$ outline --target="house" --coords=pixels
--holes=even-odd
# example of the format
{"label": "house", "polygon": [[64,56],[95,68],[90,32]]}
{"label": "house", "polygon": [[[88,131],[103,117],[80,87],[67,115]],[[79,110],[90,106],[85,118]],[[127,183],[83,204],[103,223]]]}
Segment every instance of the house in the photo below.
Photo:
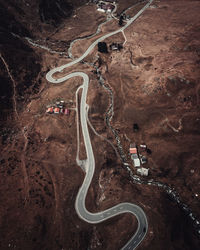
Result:
{"label": "house", "polygon": [[149,169],[145,168],[141,168],[137,169],[137,174],[141,175],[142,176],[148,176]]}
{"label": "house", "polygon": [[135,143],[131,143],[130,145],[129,152],[130,152],[132,161],[133,161],[134,167],[140,167],[141,165],[140,160],[138,156],[137,148]]}
{"label": "house", "polygon": [[118,50],[118,47],[116,43],[112,43],[109,47],[110,47],[110,50]]}
{"label": "house", "polygon": [[54,107],[54,112],[55,114],[59,114],[60,112],[60,108],[56,107],[55,109]]}
{"label": "house", "polygon": [[66,108],[64,111],[65,116],[66,115],[69,115],[70,113],[69,109]]}
{"label": "house", "polygon": [[143,143],[144,144],[140,144],[140,148],[144,149],[144,151],[147,147],[147,145]]}
{"label": "house", "polygon": [[50,114],[54,113],[53,107],[50,107],[46,110],[47,111],[45,112]]}
{"label": "house", "polygon": [[58,108],[59,107],[61,109],[63,109],[64,103],[64,101],[62,100],[58,102],[56,102]]}
{"label": "house", "polygon": [[109,46],[110,48],[110,50],[114,51],[119,50],[120,51],[123,47],[121,44],[117,43],[113,43]]}
{"label": "house", "polygon": [[114,10],[115,6],[111,4],[100,3],[98,6],[97,10],[101,12],[107,13],[105,12],[110,13]]}
{"label": "house", "polygon": [[137,150],[136,145],[135,143],[131,143],[130,146],[129,150],[130,154],[137,154]]}
{"label": "house", "polygon": [[138,168],[139,166],[140,168],[141,164],[137,154],[132,154],[131,156],[132,162],[133,160],[134,167]]}
{"label": "house", "polygon": [[106,13],[104,12],[107,12],[103,9],[99,7],[98,9],[97,7],[97,11],[102,12]]}

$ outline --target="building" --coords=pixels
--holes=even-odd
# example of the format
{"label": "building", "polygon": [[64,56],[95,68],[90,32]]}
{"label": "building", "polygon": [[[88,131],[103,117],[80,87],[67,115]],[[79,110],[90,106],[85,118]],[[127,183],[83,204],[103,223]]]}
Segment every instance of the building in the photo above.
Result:
{"label": "building", "polygon": [[137,154],[137,150],[136,145],[135,143],[131,143],[130,146],[129,150],[130,154]]}
{"label": "building", "polygon": [[103,7],[99,7],[98,6],[97,11],[105,13],[106,12],[105,9],[101,8]]}
{"label": "building", "polygon": [[145,168],[141,168],[137,169],[137,174],[141,175],[142,176],[148,176],[149,169]]}
{"label": "building", "polygon": [[107,5],[107,12],[110,13],[114,10],[115,6],[111,4],[107,4],[106,7]]}
{"label": "building", "polygon": [[65,116],[66,115],[69,115],[70,113],[69,109],[66,108],[64,111]]}
{"label": "building", "polygon": [[140,148],[144,149],[144,151],[147,147],[147,145],[143,143],[144,144],[140,144]]}
{"label": "building", "polygon": [[123,47],[121,44],[117,43],[113,43],[109,46],[110,48],[110,50],[114,51],[118,50],[119,52]]}
{"label": "building", "polygon": [[133,160],[134,167],[138,168],[139,166],[140,168],[141,164],[137,154],[132,154],[131,156],[132,162]]}
{"label": "building", "polygon": [[133,161],[134,167],[140,167],[141,165],[140,160],[138,156],[137,148],[135,143],[131,143],[130,145],[129,152],[130,152],[132,161]]}
{"label": "building", "polygon": [[47,111],[45,112],[50,114],[54,113],[53,107],[50,107],[46,110]]}
{"label": "building", "polygon": [[100,3],[98,6],[97,10],[101,12],[108,13],[110,13],[114,10],[115,6],[111,4],[107,3],[108,4],[104,3]]}
{"label": "building", "polygon": [[59,114],[60,112],[60,108],[56,107],[55,109],[54,107],[54,112],[55,114]]}

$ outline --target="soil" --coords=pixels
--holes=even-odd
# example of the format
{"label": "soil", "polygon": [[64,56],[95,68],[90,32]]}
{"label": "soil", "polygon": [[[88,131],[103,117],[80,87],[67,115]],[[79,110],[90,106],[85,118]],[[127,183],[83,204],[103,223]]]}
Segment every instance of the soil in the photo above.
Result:
{"label": "soil", "polygon": [[[120,215],[100,224],[92,225],[81,220],[76,213],[74,205],[77,193],[84,179],[84,172],[76,163],[77,139],[76,116],[76,90],[81,84],[81,78],[73,78],[62,84],[54,85],[47,82],[44,76],[48,70],[68,62],[67,51],[71,40],[93,34],[100,23],[106,20],[105,14],[97,12],[95,4],[84,1],[25,1],[0,1],[1,20],[0,59],[1,116],[0,197],[0,249],[7,249],[114,249],[120,249],[137,229],[137,219],[129,214]],[[114,114],[111,124],[118,133],[125,153],[134,175],[136,172],[128,153],[130,142],[146,143],[152,154],[148,154],[140,149],[140,153],[147,156],[148,162],[143,166],[149,168],[149,177],[142,177],[146,180],[154,179],[175,188],[184,203],[186,203],[196,216],[200,218],[199,208],[200,204],[200,174],[199,170],[200,146],[200,116],[199,112],[200,78],[199,70],[200,60],[200,30],[199,1],[153,1],[153,6],[124,31],[127,40],[122,51],[111,51],[107,54],[99,53],[96,48],[85,60],[89,62],[95,62],[98,54],[99,60],[95,64],[99,66],[106,84],[112,89],[114,98]],[[95,158],[95,173],[86,200],[86,206],[90,212],[101,211],[121,202],[131,202],[142,207],[147,215],[149,226],[148,233],[138,249],[188,249],[199,249],[199,237],[192,222],[170,198],[163,189],[155,186],[134,183],[111,145],[93,132],[91,128],[89,130]],[[89,119],[98,134],[106,138],[117,148],[117,144],[111,130],[106,125],[105,118],[110,102],[109,94],[99,83],[93,67],[80,63],[66,72],[82,71],[88,74],[90,79],[87,101],[89,107]],[[98,37],[120,27],[116,20],[103,25],[101,33],[92,38],[76,42],[72,48],[72,54],[77,58]],[[46,114],[46,106],[55,102],[58,98],[63,99],[70,110],[70,116]],[[46,46],[63,54],[52,53],[44,49],[30,45],[24,37],[30,37],[35,43]],[[124,34],[118,34],[106,40],[107,46],[113,42],[124,43]],[[122,1],[118,0],[118,14],[137,1]],[[81,135],[80,150],[80,159],[85,159],[84,141]],[[133,131],[133,123],[138,123],[139,129],[138,133]],[[137,9],[129,9],[129,15],[133,15]]]}

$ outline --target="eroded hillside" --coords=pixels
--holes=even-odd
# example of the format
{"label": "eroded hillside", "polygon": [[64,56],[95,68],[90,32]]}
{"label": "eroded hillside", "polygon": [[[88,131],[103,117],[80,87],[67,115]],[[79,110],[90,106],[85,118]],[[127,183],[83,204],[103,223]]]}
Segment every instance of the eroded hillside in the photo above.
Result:
{"label": "eroded hillside", "polygon": [[[148,163],[144,166],[149,168],[149,176],[141,179],[145,182],[153,179],[166,184],[175,189],[183,203],[187,204],[193,213],[199,218],[199,185],[200,181],[199,162],[199,134],[200,122],[199,111],[200,79],[199,68],[200,62],[199,1],[165,1],[154,1],[152,7],[145,11],[143,15],[131,25],[125,31],[106,40],[108,46],[114,42],[123,43],[123,49],[105,54],[99,53],[96,47],[84,61],[93,63],[93,67],[82,62],[70,69],[66,73],[76,70],[88,73],[90,80],[87,101],[89,105],[90,134],[94,152],[96,168],[93,180],[86,199],[86,207],[91,211],[101,211],[121,202],[131,202],[142,207],[147,216],[149,225],[147,236],[138,249],[198,249],[199,241],[197,230],[191,219],[162,187],[135,183],[121,161],[115,134],[111,131],[111,125],[119,137],[126,158],[134,175],[136,171],[130,158],[129,151],[130,142],[146,143],[153,153],[140,152],[147,155]],[[96,5],[91,3],[86,6],[86,1],[41,1],[0,1],[0,41],[1,121],[1,149],[0,195],[1,199],[0,214],[0,249],[7,249],[120,249],[137,229],[136,218],[127,214],[118,216],[98,225],[87,224],[79,218],[74,208],[77,193],[83,181],[84,173],[76,163],[77,138],[76,119],[76,90],[82,83],[80,78],[73,78],[62,84],[54,85],[46,82],[45,75],[52,68],[69,62],[68,50],[70,42],[77,38],[90,36],[96,32],[98,25],[107,20],[105,14],[96,11]],[[103,25],[99,33],[89,38],[76,41],[70,50],[75,57],[80,56],[97,37],[119,28],[117,19]],[[53,114],[46,114],[47,107],[55,104],[57,100],[64,100],[71,115]],[[131,1],[119,1],[118,13],[131,6]],[[81,130],[80,157],[83,161],[86,156]],[[109,127],[106,119],[111,104],[114,112]],[[127,12],[132,17],[144,3],[139,4]],[[139,132],[133,132],[133,123],[139,124]],[[100,80],[100,75],[104,80],[104,86]]]}

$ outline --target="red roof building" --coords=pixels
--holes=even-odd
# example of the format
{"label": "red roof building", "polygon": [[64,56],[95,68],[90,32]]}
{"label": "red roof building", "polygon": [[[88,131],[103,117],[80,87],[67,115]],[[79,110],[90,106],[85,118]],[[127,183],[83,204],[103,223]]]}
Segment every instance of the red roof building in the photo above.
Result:
{"label": "red roof building", "polygon": [[135,148],[131,148],[129,149],[130,153],[131,154],[137,154],[137,149]]}
{"label": "red roof building", "polygon": [[47,113],[52,114],[54,112],[53,107],[51,107],[47,109],[46,112]]}
{"label": "red roof building", "polygon": [[54,107],[54,112],[55,114],[59,114],[60,112],[60,108],[56,107],[55,109]]}
{"label": "red roof building", "polygon": [[129,150],[130,154],[137,154],[137,150],[135,142],[134,144],[133,142],[130,146]]}

